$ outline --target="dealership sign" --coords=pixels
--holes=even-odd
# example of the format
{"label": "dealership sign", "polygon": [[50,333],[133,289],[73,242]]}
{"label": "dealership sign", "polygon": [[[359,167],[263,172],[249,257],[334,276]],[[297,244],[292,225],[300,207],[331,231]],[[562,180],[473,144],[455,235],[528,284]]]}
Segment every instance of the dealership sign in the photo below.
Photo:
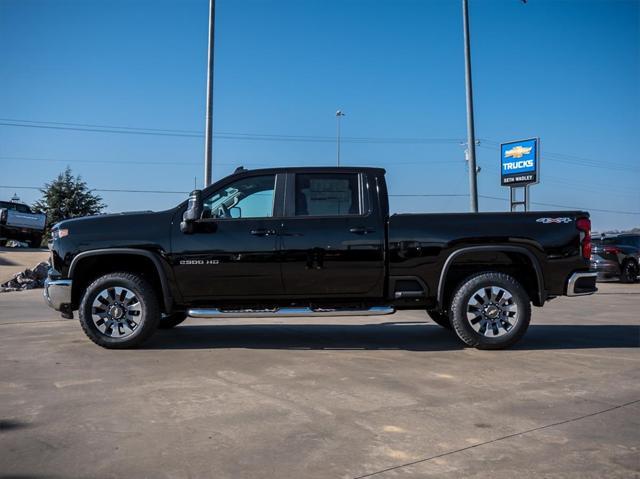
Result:
{"label": "dealership sign", "polygon": [[506,186],[522,186],[538,182],[539,170],[539,138],[530,139],[510,142],[501,144],[501,185]]}

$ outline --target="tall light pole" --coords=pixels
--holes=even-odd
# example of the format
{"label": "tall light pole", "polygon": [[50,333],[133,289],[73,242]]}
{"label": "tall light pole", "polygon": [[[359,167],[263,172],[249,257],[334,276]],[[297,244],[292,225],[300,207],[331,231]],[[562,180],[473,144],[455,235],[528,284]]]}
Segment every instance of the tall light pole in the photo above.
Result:
{"label": "tall light pole", "polygon": [[337,149],[337,166],[340,166],[340,144],[341,138],[340,133],[340,128],[341,118],[345,116],[345,115],[341,110],[337,110],[336,112],[337,128],[337,135],[336,139]]}
{"label": "tall light pole", "polygon": [[213,124],[213,91],[214,69],[214,42],[215,20],[215,0],[209,0],[209,18],[208,41],[207,85],[206,100],[205,149],[204,182],[204,187],[211,185],[212,171],[212,156]]}
{"label": "tall light pole", "polygon": [[467,143],[469,167],[470,208],[472,212],[478,212],[477,180],[476,159],[476,148],[474,122],[473,101],[471,66],[470,41],[469,27],[468,0],[462,0],[464,39],[465,69],[466,101],[467,119]]}

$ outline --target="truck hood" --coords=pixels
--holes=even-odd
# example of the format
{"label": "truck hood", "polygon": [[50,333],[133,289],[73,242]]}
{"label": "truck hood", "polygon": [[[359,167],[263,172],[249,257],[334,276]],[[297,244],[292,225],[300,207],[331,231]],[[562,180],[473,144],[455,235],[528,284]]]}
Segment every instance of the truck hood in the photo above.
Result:
{"label": "truck hood", "polygon": [[65,220],[57,224],[57,228],[68,230],[67,238],[81,249],[89,248],[93,249],[109,247],[156,247],[168,240],[170,233],[170,228],[175,209],[158,212],[131,212],[83,217]]}

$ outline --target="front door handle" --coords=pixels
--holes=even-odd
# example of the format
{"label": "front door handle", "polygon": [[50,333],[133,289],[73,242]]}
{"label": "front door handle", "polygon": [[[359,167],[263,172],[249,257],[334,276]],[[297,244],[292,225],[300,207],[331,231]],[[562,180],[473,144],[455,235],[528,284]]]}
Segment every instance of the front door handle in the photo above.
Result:
{"label": "front door handle", "polygon": [[366,234],[373,233],[375,230],[373,228],[365,227],[352,227],[354,228],[350,228],[349,232],[355,234],[365,235]]}
{"label": "front door handle", "polygon": [[250,231],[251,234],[255,236],[269,236],[274,235],[276,234],[276,230],[270,229],[254,229]]}

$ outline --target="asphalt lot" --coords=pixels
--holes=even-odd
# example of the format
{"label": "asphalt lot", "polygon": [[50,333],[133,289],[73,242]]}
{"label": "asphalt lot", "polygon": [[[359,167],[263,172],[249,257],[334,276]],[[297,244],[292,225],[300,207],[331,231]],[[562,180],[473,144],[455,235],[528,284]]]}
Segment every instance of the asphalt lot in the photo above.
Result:
{"label": "asphalt lot", "polygon": [[551,477],[640,477],[640,285],[601,284],[601,293],[590,297],[555,299],[543,309],[534,308],[534,320],[524,340],[509,351],[481,351],[463,348],[453,335],[432,323],[419,311],[375,318],[260,320],[189,320],[172,331],[160,331],[142,350],[110,351],[95,346],[83,334],[76,320],[62,320],[42,303],[41,290],[0,294],[0,477],[296,478]]}

